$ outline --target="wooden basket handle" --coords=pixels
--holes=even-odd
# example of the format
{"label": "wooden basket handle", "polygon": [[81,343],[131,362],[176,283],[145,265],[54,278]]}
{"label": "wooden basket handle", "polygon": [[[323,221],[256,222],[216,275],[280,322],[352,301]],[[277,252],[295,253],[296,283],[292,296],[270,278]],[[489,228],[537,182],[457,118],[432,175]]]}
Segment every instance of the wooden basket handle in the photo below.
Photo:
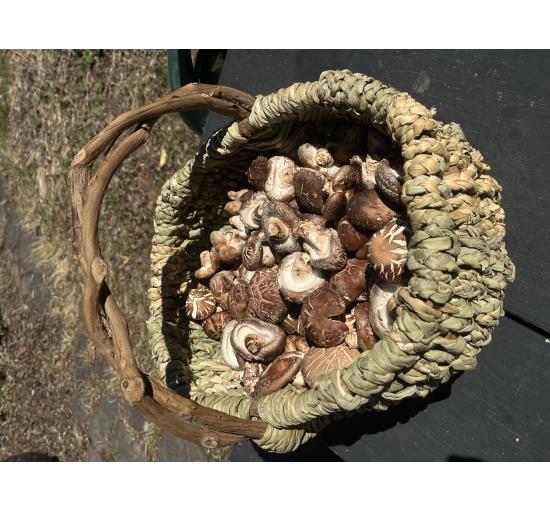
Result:
{"label": "wooden basket handle", "polygon": [[[146,374],[139,369],[132,349],[126,319],[117,304],[106,282],[108,267],[101,254],[98,237],[99,216],[104,196],[114,174],[130,154],[147,141],[150,131],[157,120],[164,114],[197,109],[206,109],[239,119],[239,130],[244,137],[252,132],[248,119],[254,100],[252,96],[233,88],[194,83],[181,88],[148,105],[120,115],[81,149],[72,162],[69,174],[72,204],[73,248],[84,272],[83,318],[88,332],[101,355],[120,376],[122,392],[127,400],[156,424],[180,437],[211,447],[235,444],[250,438],[261,438],[266,430],[265,422],[245,420],[200,405],[168,388],[156,377]],[[114,147],[123,132],[133,127],[133,131]],[[103,160],[94,174],[91,167],[103,154]]]}

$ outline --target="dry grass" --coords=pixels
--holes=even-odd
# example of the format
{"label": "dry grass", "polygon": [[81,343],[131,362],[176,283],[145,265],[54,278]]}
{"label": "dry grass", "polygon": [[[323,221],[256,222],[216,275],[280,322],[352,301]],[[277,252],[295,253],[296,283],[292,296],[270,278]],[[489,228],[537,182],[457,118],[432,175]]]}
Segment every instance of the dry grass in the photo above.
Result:
{"label": "dry grass", "polygon": [[[9,331],[0,347],[0,367],[6,376],[0,407],[0,456],[36,448],[66,459],[85,459],[85,436],[70,413],[68,403],[78,389],[74,381],[75,341],[82,332],[80,317],[81,273],[73,258],[71,248],[70,199],[65,179],[71,159],[85,143],[118,114],[156,99],[168,91],[165,52],[160,51],[4,51],[0,53],[0,166],[10,208],[14,209],[25,230],[32,232],[36,242],[30,251],[37,271],[44,273],[49,291],[48,311],[18,296],[6,270],[0,280],[0,308]],[[149,240],[152,236],[152,216],[155,199],[163,182],[192,155],[198,140],[176,115],[164,119],[156,126],[148,143],[132,156],[113,180],[105,200],[100,226],[102,251],[110,269],[110,286],[128,320],[140,365],[147,370],[151,368],[145,339],[147,312],[146,290],[149,277]],[[104,387],[116,394],[116,381],[90,381],[81,389],[91,409]],[[39,420],[34,420],[36,396],[31,394],[38,380],[45,388],[40,394],[42,413]],[[159,165],[161,151],[167,154],[165,165]],[[25,343],[28,350],[19,353]]]}

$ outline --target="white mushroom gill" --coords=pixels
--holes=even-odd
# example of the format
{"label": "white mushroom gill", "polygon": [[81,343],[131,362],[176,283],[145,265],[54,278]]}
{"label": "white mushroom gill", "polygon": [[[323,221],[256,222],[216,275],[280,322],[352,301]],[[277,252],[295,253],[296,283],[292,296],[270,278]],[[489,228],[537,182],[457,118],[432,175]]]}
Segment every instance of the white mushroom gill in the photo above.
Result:
{"label": "white mushroom gill", "polygon": [[298,252],[286,256],[281,263],[278,271],[277,280],[277,284],[284,297],[295,302],[300,302],[315,290],[324,284],[325,280],[321,271],[312,267],[309,254]]}

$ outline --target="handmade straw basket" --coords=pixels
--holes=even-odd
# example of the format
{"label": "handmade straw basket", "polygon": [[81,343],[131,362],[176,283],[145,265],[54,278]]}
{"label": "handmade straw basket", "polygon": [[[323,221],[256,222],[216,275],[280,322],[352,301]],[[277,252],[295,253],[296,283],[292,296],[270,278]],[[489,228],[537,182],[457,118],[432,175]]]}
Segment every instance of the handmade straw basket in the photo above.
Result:
{"label": "handmade straw basket", "polygon": [[[370,77],[346,71],[324,71],[317,82],[295,84],[267,96],[254,97],[230,87],[190,84],[151,104],[119,116],[83,148],[74,159],[70,173],[73,204],[74,248],[84,271],[84,320],[97,349],[121,377],[121,387],[126,399],[151,420],[175,434],[209,447],[228,446],[251,438],[264,449],[280,453],[293,451],[332,421],[359,410],[383,411],[407,397],[425,396],[459,372],[474,369],[478,352],[491,341],[491,334],[503,312],[503,291],[514,278],[514,268],[504,245],[505,226],[499,186],[479,151],[469,144],[458,124],[444,124],[434,119],[434,113],[409,96]],[[207,248],[210,232],[228,223],[223,211],[227,191],[243,188],[245,169],[257,155],[284,151],[300,130],[336,119],[377,129],[401,148],[405,175],[401,198],[412,228],[407,265],[413,277],[396,294],[397,318],[390,332],[349,366],[321,377],[312,389],[298,389],[291,386],[255,400],[246,394],[230,369],[221,361],[218,342],[207,337],[198,324],[186,319],[181,308],[188,290],[197,285],[192,273],[198,266],[199,252]],[[108,287],[108,270],[98,243],[98,220],[103,197],[114,173],[131,153],[146,141],[154,124],[163,114],[205,108],[237,119],[231,125],[214,133],[191,160],[164,184],[156,206],[151,254],[152,276],[148,295],[150,300],[149,341],[158,374],[144,374],[137,366],[124,317]]]}

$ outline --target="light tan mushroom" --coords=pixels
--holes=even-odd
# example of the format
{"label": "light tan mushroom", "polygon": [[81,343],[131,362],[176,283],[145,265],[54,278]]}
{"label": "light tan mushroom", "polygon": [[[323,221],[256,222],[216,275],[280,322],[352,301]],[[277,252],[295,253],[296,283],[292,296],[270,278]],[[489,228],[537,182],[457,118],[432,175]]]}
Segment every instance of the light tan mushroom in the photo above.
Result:
{"label": "light tan mushroom", "polygon": [[274,156],[268,160],[268,176],[265,185],[265,192],[269,200],[288,201],[294,198],[294,177],[296,168],[295,164],[291,159],[284,156]]}
{"label": "light tan mushroom", "polygon": [[229,265],[238,265],[241,260],[242,250],[244,245],[244,241],[237,230],[232,229],[228,230],[223,230],[213,231],[210,236],[211,243],[214,248],[223,262]]}
{"label": "light tan mushroom", "polygon": [[301,371],[305,381],[309,387],[314,387],[321,376],[328,374],[335,370],[349,366],[360,354],[358,350],[349,348],[345,343],[329,348],[312,347],[305,356],[302,364]]}
{"label": "light tan mushroom", "polygon": [[319,148],[309,143],[305,143],[298,148],[298,157],[300,161],[305,167],[316,170],[323,168],[329,167],[334,164],[334,159],[330,153],[326,148]]}
{"label": "light tan mushroom", "polygon": [[286,336],[283,330],[277,326],[258,319],[246,319],[237,322],[231,332],[231,344],[237,354],[247,361],[254,362],[268,362],[274,359],[284,351]]}
{"label": "light tan mushroom", "polygon": [[310,256],[302,252],[295,252],[285,257],[279,267],[277,277],[277,285],[282,295],[287,299],[294,302],[300,302],[315,290],[325,284],[326,282],[321,271],[311,266]]}
{"label": "light tan mushroom", "polygon": [[356,305],[352,311],[355,321],[355,325],[357,346],[360,351],[364,351],[369,350],[373,347],[377,340],[369,320],[369,308],[370,306],[368,302],[363,302]]}
{"label": "light tan mushroom", "polygon": [[239,370],[241,364],[235,350],[232,345],[231,340],[231,335],[238,321],[236,320],[230,320],[224,327],[222,332],[220,352],[222,358],[227,365],[231,368],[235,370]]}
{"label": "light tan mushroom", "polygon": [[218,254],[214,251],[209,251],[205,250],[200,253],[200,257],[201,267],[194,272],[195,278],[200,279],[206,279],[212,277],[220,267],[220,260]]}
{"label": "light tan mushroom", "polygon": [[262,192],[258,192],[253,194],[251,198],[242,206],[239,212],[239,215],[244,225],[249,231],[259,229],[261,225],[261,220],[263,209],[268,200],[266,194]]}
{"label": "light tan mushroom", "polygon": [[336,271],[345,267],[347,260],[347,255],[340,241],[336,230],[329,228],[323,228],[308,222],[301,222],[297,230],[298,234],[303,240],[303,247],[310,257],[312,266],[319,269]]}
{"label": "light tan mushroom", "polygon": [[378,338],[382,338],[386,332],[390,329],[395,319],[394,312],[394,300],[393,295],[402,285],[386,282],[379,280],[371,287],[369,305],[369,320],[373,330]]}
{"label": "light tan mushroom", "polygon": [[244,364],[241,377],[241,382],[247,394],[251,395],[254,391],[255,388],[264,369],[263,365],[259,363],[254,363],[245,361]]}

